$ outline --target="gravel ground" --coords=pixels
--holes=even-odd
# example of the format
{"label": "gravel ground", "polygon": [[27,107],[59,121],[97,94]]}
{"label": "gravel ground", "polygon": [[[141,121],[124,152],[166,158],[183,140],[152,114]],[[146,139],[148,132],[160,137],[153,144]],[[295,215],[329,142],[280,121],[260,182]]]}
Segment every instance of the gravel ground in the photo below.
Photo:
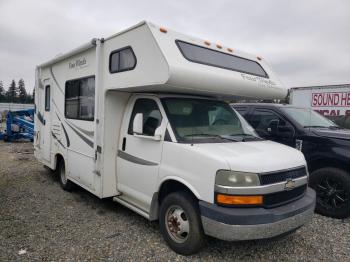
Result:
{"label": "gravel ground", "polygon": [[79,189],[71,193],[63,191],[54,175],[37,162],[33,156],[33,150],[30,143],[15,143],[7,144],[0,141],[0,261],[31,261],[35,260],[46,261],[68,260],[113,261],[138,261],[142,260],[161,261],[195,261],[199,260],[212,261],[236,260],[245,261],[350,261],[350,219],[338,220],[315,215],[312,223],[299,229],[296,233],[279,240],[270,241],[226,242],[208,238],[206,245],[200,253],[194,256],[186,257],[178,255],[168,248],[162,239],[157,223],[151,223],[147,220],[109,199],[101,200],[86,191]]}

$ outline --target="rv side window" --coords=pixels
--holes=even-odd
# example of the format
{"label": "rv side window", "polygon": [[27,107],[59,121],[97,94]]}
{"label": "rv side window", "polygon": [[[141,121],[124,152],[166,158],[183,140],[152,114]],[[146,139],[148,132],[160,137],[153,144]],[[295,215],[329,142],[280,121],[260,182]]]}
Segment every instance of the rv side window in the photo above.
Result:
{"label": "rv side window", "polygon": [[80,79],[67,81],[65,87],[65,116],[66,118],[83,120],[92,121],[94,120],[95,86],[95,77],[94,76],[90,77],[82,78]]}
{"label": "rv side window", "polygon": [[127,47],[113,51],[110,55],[109,66],[110,73],[116,73],[131,70],[135,68],[136,64],[136,58],[134,53],[131,47]]}
{"label": "rv side window", "polygon": [[45,87],[45,111],[50,111],[50,87],[49,85]]}
{"label": "rv side window", "polygon": [[150,136],[154,136],[155,132],[156,129],[160,126],[162,119],[161,113],[156,102],[154,100],[150,99],[139,99],[135,102],[134,106],[130,120],[128,130],[128,134],[132,135],[134,117],[135,117],[137,113],[142,113],[143,115],[143,135]]}
{"label": "rv side window", "polygon": [[176,43],[182,54],[186,59],[192,62],[203,64],[235,71],[249,74],[267,78],[268,76],[260,64],[255,61],[240,57],[228,54],[215,50],[177,40],[176,39]]}

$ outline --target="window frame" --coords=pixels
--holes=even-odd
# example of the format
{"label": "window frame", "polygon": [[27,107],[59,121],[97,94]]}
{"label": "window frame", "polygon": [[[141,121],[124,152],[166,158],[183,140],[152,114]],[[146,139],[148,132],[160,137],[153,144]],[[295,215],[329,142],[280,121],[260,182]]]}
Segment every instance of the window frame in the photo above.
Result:
{"label": "window frame", "polygon": [[[261,65],[261,64],[256,61],[242,57],[236,55],[228,54],[228,53],[213,49],[199,45],[187,42],[182,40],[176,39],[175,42],[183,57],[187,60],[191,62],[209,66],[215,67],[232,71],[236,72],[243,73],[269,79],[269,75]],[[210,63],[203,62],[191,59],[185,56],[185,55],[182,49],[179,44],[179,42],[181,42],[190,45],[200,48],[208,50],[212,52],[220,53],[225,55],[234,57],[242,59],[253,62],[261,67],[262,70],[265,74],[265,76],[241,70],[233,69],[232,68],[223,66],[217,65]]]}
{"label": "window frame", "polygon": [[[50,112],[51,96],[51,89],[50,85],[46,85],[45,88],[45,110],[46,112]],[[47,90],[49,90],[49,95],[47,91]],[[48,96],[48,101],[47,99]]]}
{"label": "window frame", "polygon": [[293,122],[289,120],[289,119],[285,117],[277,111],[272,108],[267,108],[255,107],[249,114],[249,119],[248,123],[256,130],[257,129],[253,127],[250,122],[256,111],[263,111],[272,113],[278,117],[282,120],[286,122],[286,124],[292,127],[294,132],[294,136],[296,133],[296,128]]}
{"label": "window frame", "polygon": [[[135,106],[138,101],[141,100],[149,100],[153,101],[156,105],[160,113],[161,117],[159,125],[157,128],[159,128],[161,125],[164,118],[163,114],[162,113],[161,108],[155,99],[147,97],[139,97],[135,99],[132,104],[132,108],[130,113],[128,126],[127,129],[127,134],[132,136],[136,136],[135,135],[132,131],[133,127],[134,116],[135,117],[137,113],[134,115]],[[148,135],[142,134],[143,136],[152,137],[154,137]]]}
{"label": "window frame", "polygon": [[[67,90],[67,83],[73,81],[79,81],[84,79],[93,78],[94,78],[95,83],[94,84],[94,91],[96,91],[96,79],[95,75],[88,75],[90,76],[79,77],[81,78],[70,79],[65,81],[65,85],[64,104],[64,115],[66,119],[71,119],[76,120],[87,121],[91,122],[95,120],[95,109],[94,110],[94,114],[92,118],[83,118],[85,119],[79,118],[67,117],[66,104],[67,106],[67,96],[66,98]],[[79,87],[78,110],[80,107],[80,85]],[[97,92],[94,92],[94,101],[95,99],[95,93]],[[93,106],[95,107],[95,105]]]}
{"label": "window frame", "polygon": [[[129,45],[124,47],[123,47],[112,51],[109,56],[109,70],[110,74],[112,74],[124,72],[134,70],[137,64],[137,58],[134,52],[132,47]],[[126,49],[130,49],[135,61],[133,67],[127,68],[122,70],[112,71],[111,67],[112,63],[112,57],[115,53],[119,53]],[[119,55],[119,59],[118,64],[120,60],[120,53]]]}

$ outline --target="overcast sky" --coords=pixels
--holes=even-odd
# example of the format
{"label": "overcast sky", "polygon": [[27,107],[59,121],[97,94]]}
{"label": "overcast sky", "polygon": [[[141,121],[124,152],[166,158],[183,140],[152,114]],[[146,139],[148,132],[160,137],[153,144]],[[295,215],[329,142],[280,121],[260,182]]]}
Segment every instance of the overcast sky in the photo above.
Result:
{"label": "overcast sky", "polygon": [[146,20],[188,34],[262,56],[270,63],[287,87],[296,86],[336,84],[350,83],[350,0],[336,0],[323,1],[319,0],[295,1],[274,0],[266,1],[202,0],[198,1],[162,0],[155,1],[149,0],[139,1],[129,0],[119,1],[115,0],[107,1],[78,0],[74,1],[58,0],[31,0],[0,0],[0,78],[7,89],[11,79],[24,78],[27,90],[32,91],[34,84],[34,71],[36,65],[87,42],[94,37],[106,37],[141,21]]}

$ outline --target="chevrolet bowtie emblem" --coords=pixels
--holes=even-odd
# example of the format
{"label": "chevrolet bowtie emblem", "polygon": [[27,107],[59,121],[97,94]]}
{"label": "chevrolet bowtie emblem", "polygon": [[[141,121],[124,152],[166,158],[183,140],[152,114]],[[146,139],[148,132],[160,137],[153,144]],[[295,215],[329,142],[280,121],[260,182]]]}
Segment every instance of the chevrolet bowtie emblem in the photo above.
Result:
{"label": "chevrolet bowtie emblem", "polygon": [[288,179],[287,180],[285,184],[285,190],[291,190],[295,188],[295,181],[290,178]]}

